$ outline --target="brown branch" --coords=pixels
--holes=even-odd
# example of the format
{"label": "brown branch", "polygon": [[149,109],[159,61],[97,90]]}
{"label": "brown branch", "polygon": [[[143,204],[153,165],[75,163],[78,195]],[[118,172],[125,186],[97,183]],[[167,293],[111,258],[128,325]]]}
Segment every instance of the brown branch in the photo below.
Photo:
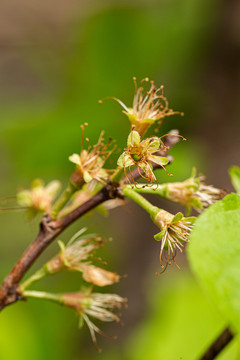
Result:
{"label": "brown branch", "polygon": [[204,355],[199,359],[202,360],[210,360],[215,359],[218,355],[229,343],[233,338],[234,336],[230,329],[228,328],[227,327],[211,345],[207,350]]}
{"label": "brown branch", "polygon": [[[21,293],[18,290],[18,284],[28,270],[35,261],[54,239],[72,223],[77,219],[107,200],[116,198],[122,196],[116,183],[107,185],[90,199],[67,215],[61,219],[54,221],[48,215],[44,217],[40,225],[40,231],[33,243],[27,248],[14,267],[4,280],[0,288],[0,310],[9,305],[17,301],[22,299]],[[167,136],[164,143],[170,148],[175,145],[178,140],[178,138],[174,136]],[[134,176],[136,180],[140,175],[138,172]],[[169,156],[169,164],[173,158]],[[165,151],[164,153],[161,153],[162,156],[166,155]],[[157,168],[156,163],[153,168]],[[177,130],[173,130],[175,134]]]}

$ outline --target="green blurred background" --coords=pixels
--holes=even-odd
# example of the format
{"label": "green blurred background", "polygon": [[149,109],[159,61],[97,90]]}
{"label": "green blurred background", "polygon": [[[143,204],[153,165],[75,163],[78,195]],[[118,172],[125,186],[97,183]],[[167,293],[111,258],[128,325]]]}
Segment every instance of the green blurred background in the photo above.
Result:
{"label": "green blurred background", "polygon": [[[233,164],[239,165],[239,122],[240,104],[239,97],[240,29],[239,24],[240,6],[237,0],[224,0],[100,1],[64,0],[60,1],[2,0],[0,7],[0,141],[0,198],[14,195],[19,186],[28,187],[32,179],[40,177],[47,181],[58,178],[65,184],[74,167],[68,160],[69,155],[80,150],[80,124],[88,121],[87,135],[93,144],[103,128],[107,135],[115,138],[120,149],[125,146],[129,125],[118,104],[110,101],[98,105],[98,99],[107,96],[116,96],[130,106],[133,95],[133,75],[139,79],[148,76],[159,85],[164,84],[170,107],[185,113],[183,118],[177,115],[167,118],[161,130],[163,134],[176,127],[189,141],[177,145],[172,151],[176,161],[168,168],[173,174],[172,181],[183,180],[189,176],[192,166],[196,165],[199,171],[206,174],[209,183],[232,191],[226,170]],[[87,328],[79,330],[77,318],[72,311],[44,301],[31,300],[8,307],[0,314],[0,360],[64,359],[141,360],[192,360],[198,357],[225,326],[224,321],[199,288],[190,271],[185,255],[177,257],[182,270],[171,268],[158,278],[154,273],[159,270],[159,245],[152,239],[157,230],[143,211],[130,203],[127,207],[113,210],[107,219],[98,215],[79,220],[61,236],[64,241],[85,225],[105,236],[112,236],[114,241],[106,245],[102,255],[111,269],[129,276],[105,291],[118,293],[129,298],[129,308],[123,311],[124,328],[114,324],[98,324],[105,333],[119,336],[117,341],[98,337],[98,342],[103,352],[98,354],[92,344]],[[5,212],[0,214],[1,240],[0,244],[1,278],[5,276],[37,233],[38,219],[28,223],[23,212]],[[80,289],[79,275],[60,274],[53,278],[42,281],[34,288],[55,291],[72,291]],[[235,339],[218,359],[239,359],[238,345]],[[52,244],[36,263],[31,271],[37,268],[57,250],[57,244]],[[155,203],[173,212],[180,208],[154,198]],[[169,181],[168,176],[159,171],[159,181]],[[109,166],[114,166],[115,156]]]}

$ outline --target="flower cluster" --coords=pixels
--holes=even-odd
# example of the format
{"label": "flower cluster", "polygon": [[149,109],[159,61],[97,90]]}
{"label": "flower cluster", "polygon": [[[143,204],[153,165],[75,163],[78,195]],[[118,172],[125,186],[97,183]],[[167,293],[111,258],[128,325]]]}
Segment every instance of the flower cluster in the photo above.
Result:
{"label": "flower cluster", "polygon": [[[200,212],[211,204],[225,195],[223,191],[205,184],[202,177],[197,177],[195,171],[187,181],[158,185],[153,169],[160,168],[164,169],[171,159],[166,153],[177,141],[176,137],[183,138],[176,129],[161,137],[155,136],[143,138],[152,124],[161,124],[164,118],[177,113],[170,109],[166,98],[163,93],[163,86],[157,88],[152,80],[149,90],[144,89],[145,83],[150,82],[148,78],[143,79],[138,85],[134,77],[135,92],[132,107],[127,107],[120,99],[114,98],[123,108],[131,124],[131,129],[127,139],[127,146],[117,160],[116,170],[109,170],[105,168],[107,160],[116,148],[111,139],[105,143],[103,130],[96,144],[91,146],[88,138],[84,138],[84,133],[87,123],[81,126],[82,132],[80,154],[73,153],[68,159],[75,164],[75,169],[69,180],[68,185],[59,198],[53,203],[60,186],[59,181],[54,181],[45,186],[41,180],[35,180],[32,185],[32,189],[20,191],[17,195],[18,204],[28,209],[29,216],[33,216],[39,212],[47,212],[48,216],[42,224],[42,229],[40,239],[47,240],[52,239],[81,214],[94,210],[106,210],[120,205],[124,202],[126,197],[132,200],[143,208],[151,217],[160,232],[153,237],[160,242],[160,262],[163,273],[172,262],[178,267],[175,260],[178,251],[182,252],[185,245],[188,241],[195,222],[195,217],[185,217],[180,212],[174,215],[153,205],[139,193],[157,194]],[[94,292],[94,286],[103,287],[119,282],[120,276],[116,273],[97,266],[101,259],[95,257],[95,253],[104,243],[102,239],[94,234],[85,234],[86,228],[83,228],[74,235],[66,245],[62,241],[58,241],[61,250],[29,278],[17,287],[17,295],[24,297],[31,297],[52,300],[75,310],[79,316],[81,325],[85,322],[89,328],[93,342],[99,351],[96,341],[96,333],[105,334],[92,322],[91,318],[107,322],[113,321],[120,322],[120,314],[115,312],[126,305],[127,300],[116,294]],[[33,283],[49,275],[53,275],[64,270],[79,273],[85,285],[78,291],[74,292],[54,293],[27,290]],[[141,177],[145,180],[145,184],[137,184],[136,179]],[[89,145],[84,150],[84,141]],[[168,136],[163,143],[163,136]],[[74,210],[81,205],[80,209]]]}
{"label": "flower cluster", "polygon": [[[157,180],[153,172],[151,162],[157,164],[162,167],[168,163],[168,159],[165,157],[159,156],[154,153],[164,150],[165,148],[160,138],[154,137],[147,138],[141,141],[141,137],[137,131],[133,130],[129,134],[127,142],[127,147],[124,151],[120,156],[117,163],[120,167],[124,169],[125,175],[129,182],[132,180],[135,185],[136,183],[131,172],[131,166],[136,166],[139,172],[139,175],[145,179],[147,179],[152,184]],[[127,167],[129,171],[129,175],[127,172]]]}
{"label": "flower cluster", "polygon": [[56,197],[59,191],[61,186],[60,182],[56,180],[51,182],[44,187],[44,183],[41,179],[37,179],[32,182],[32,186],[30,190],[22,190],[17,193],[17,202],[21,207],[25,207],[27,210],[27,214],[28,218],[32,218],[39,213],[45,212],[50,213],[52,206],[53,201]]}
{"label": "flower cluster", "polygon": [[[113,284],[119,281],[120,277],[117,273],[112,272],[99,267],[92,264],[93,260],[102,260],[99,258],[94,258],[95,252],[99,247],[103,245],[103,240],[94,234],[84,234],[87,228],[83,228],[74,235],[66,245],[61,241],[58,242],[61,250],[56,256],[51,259],[40,269],[22,284],[19,287],[19,292],[23,296],[43,298],[52,300],[74,309],[80,317],[80,325],[85,321],[90,331],[94,343],[98,349],[96,341],[95,333],[104,334],[89,318],[89,316],[102,321],[120,321],[120,314],[114,313],[114,309],[120,309],[124,303],[125,305],[128,300],[116,294],[103,294],[93,292],[93,286],[97,286],[102,287]],[[76,271],[81,273],[83,280],[91,284],[90,288],[83,286],[80,291],[68,293],[58,294],[43,292],[26,290],[31,284],[49,275],[53,275],[63,270]]]}

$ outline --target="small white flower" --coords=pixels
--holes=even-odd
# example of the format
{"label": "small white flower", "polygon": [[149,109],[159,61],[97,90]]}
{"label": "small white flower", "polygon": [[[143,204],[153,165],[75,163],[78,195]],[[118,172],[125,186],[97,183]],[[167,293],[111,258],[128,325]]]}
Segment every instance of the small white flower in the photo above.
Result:
{"label": "small white flower", "polygon": [[120,322],[120,315],[115,313],[114,314],[114,309],[120,309],[128,300],[116,294],[111,294],[91,293],[87,292],[68,293],[62,294],[62,302],[64,305],[74,309],[78,313],[80,317],[80,326],[82,326],[84,321],[85,321],[90,331],[91,336],[96,348],[100,351],[97,345],[96,338],[96,332],[102,335],[106,335],[89,319],[89,316],[94,318],[105,322],[109,322],[113,321]]}
{"label": "small white flower", "polygon": [[39,213],[44,212],[50,213],[53,201],[57,195],[61,187],[60,182],[56,180],[52,181],[45,186],[44,187],[44,182],[40,179],[35,179],[32,183],[32,189],[19,191],[17,194],[17,202],[20,206],[28,208],[27,214],[29,218],[35,217],[34,216]]}
{"label": "small white flower", "polygon": [[157,234],[153,237],[158,241],[161,241],[160,256],[160,263],[164,272],[169,264],[170,266],[173,261],[177,267],[175,259],[178,250],[182,252],[185,243],[189,241],[189,236],[191,232],[195,218],[193,217],[183,217],[183,213],[177,213],[175,216],[168,212],[164,210],[160,210],[157,214],[154,219],[154,223],[160,228],[161,232]]}
{"label": "small white flower", "polygon": [[[159,88],[156,87],[153,80],[150,82],[151,84],[150,88],[147,92],[142,85],[145,81],[149,83],[149,78],[144,78],[140,83],[138,87],[137,82],[135,76],[133,79],[135,88],[135,92],[132,107],[128,107],[120,100],[114,97],[109,98],[116,100],[124,109],[123,113],[125,113],[128,117],[135,130],[142,136],[153,123],[157,121],[161,124],[164,117],[179,113],[174,111],[168,107],[168,103],[167,99],[163,94],[163,85]],[[102,100],[98,101],[102,103]],[[180,115],[184,115],[181,112]]]}
{"label": "small white flower", "polygon": [[218,200],[223,198],[226,194],[226,192],[225,191],[214,187],[210,185],[205,185],[204,183],[200,182],[200,185],[198,189],[193,195],[194,196],[200,201],[202,205],[202,209],[204,209],[211,205]]}
{"label": "small white flower", "polygon": [[45,268],[48,273],[52,274],[60,271],[65,269],[73,271],[77,271],[81,272],[84,280],[98,286],[103,286],[110,285],[119,281],[120,277],[118,274],[106,270],[93,265],[90,260],[91,257],[93,257],[93,252],[101,246],[104,242],[100,238],[90,234],[86,234],[85,236],[81,236],[86,230],[86,228],[83,228],[70,240],[66,246],[60,240],[59,243],[61,250],[59,254],[55,257],[45,264]]}
{"label": "small white flower", "polygon": [[196,177],[196,170],[194,167],[191,177],[185,181],[181,182],[169,183],[166,190],[166,197],[171,200],[179,203],[187,207],[189,211],[192,207],[198,212],[202,211],[208,207],[216,201],[222,198],[226,195],[225,191],[205,184],[204,182],[204,177],[202,176]]}
{"label": "small white flower", "polygon": [[84,130],[88,123],[86,123],[80,127],[82,127],[82,133],[81,150],[79,155],[75,153],[69,157],[69,160],[77,165],[71,179],[72,183],[80,187],[85,183],[89,183],[90,181],[94,179],[98,181],[103,182],[109,178],[109,174],[110,170],[103,169],[104,164],[108,158],[112,153],[116,147],[114,147],[109,151],[110,140],[108,143],[104,143],[104,131],[102,131],[98,140],[97,144],[91,147],[89,143],[89,139],[85,139],[88,143],[88,150],[83,149],[84,135]]}

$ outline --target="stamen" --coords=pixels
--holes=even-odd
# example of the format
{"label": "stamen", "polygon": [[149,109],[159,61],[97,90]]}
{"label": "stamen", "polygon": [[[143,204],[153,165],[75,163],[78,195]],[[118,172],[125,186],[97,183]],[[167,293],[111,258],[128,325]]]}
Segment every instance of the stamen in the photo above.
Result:
{"label": "stamen", "polygon": [[168,136],[173,136],[182,138],[183,142],[184,141],[188,140],[181,135],[172,133],[168,133],[164,135],[159,138],[159,139],[163,139],[161,138]]}
{"label": "stamen", "polygon": [[105,100],[111,99],[116,101],[124,108],[127,113],[129,113],[129,110],[125,104],[120,100],[115,97],[107,97],[103,98],[99,100],[98,99],[98,103],[101,103]]}
{"label": "stamen", "polygon": [[82,130],[81,143],[81,153],[84,147],[84,131],[86,126],[88,126],[88,123],[85,122],[82,126],[81,124],[80,126]]}

